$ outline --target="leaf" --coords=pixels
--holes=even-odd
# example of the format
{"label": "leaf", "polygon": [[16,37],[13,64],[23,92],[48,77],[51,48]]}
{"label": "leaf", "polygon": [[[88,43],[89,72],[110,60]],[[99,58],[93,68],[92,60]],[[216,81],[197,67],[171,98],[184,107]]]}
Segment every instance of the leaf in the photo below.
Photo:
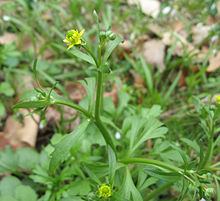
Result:
{"label": "leaf", "polygon": [[195,140],[193,141],[186,138],[181,138],[180,140],[185,143],[189,146],[193,148],[195,151],[199,153],[200,152],[200,148],[196,141]]}
{"label": "leaf", "polygon": [[155,177],[159,179],[167,181],[172,182],[172,181],[175,182],[179,180],[181,176],[177,173],[171,172],[164,172],[160,169],[156,168],[151,167],[153,168],[147,167],[149,168],[144,169],[144,171],[148,174],[153,177]]}
{"label": "leaf", "polygon": [[29,186],[21,185],[17,187],[15,191],[16,191],[16,197],[18,201],[35,201],[37,200],[37,196],[36,192]]}
{"label": "leaf", "polygon": [[143,57],[139,58],[141,59],[141,63],[144,70],[146,84],[150,93],[152,93],[153,89],[153,85],[152,76],[151,72],[149,68],[144,60],[144,59]]}
{"label": "leaf", "polygon": [[86,54],[82,52],[76,48],[73,47],[71,50],[71,53],[75,56],[93,65],[96,65],[92,57],[91,56]]}
{"label": "leaf", "polygon": [[108,151],[109,167],[109,180],[111,185],[113,183],[116,169],[116,164],[117,166],[116,161],[116,157],[114,152],[110,146],[108,146]]}
{"label": "leaf", "polygon": [[85,170],[85,171],[89,176],[92,181],[97,185],[101,185],[102,183],[97,176],[91,169],[86,166],[87,165],[83,163],[82,165],[84,170]]}
{"label": "leaf", "polygon": [[9,176],[5,177],[1,180],[0,185],[0,195],[7,195],[14,196],[15,194],[15,188],[20,185],[21,185],[21,184],[20,180],[13,176]]}
{"label": "leaf", "polygon": [[8,195],[2,195],[4,196],[0,196],[0,201],[19,201],[14,198]]}
{"label": "leaf", "polygon": [[4,105],[0,100],[0,117],[4,115],[5,113],[5,109]]}
{"label": "leaf", "polygon": [[158,181],[158,178],[151,177],[147,179],[146,180],[140,188],[140,192],[141,191],[143,190],[143,191],[150,186],[154,184]]}
{"label": "leaf", "polygon": [[65,52],[72,57],[75,56],[93,65],[95,65],[95,63],[92,57],[82,52],[78,49],[74,47],[73,48],[72,47],[70,51],[65,48],[64,46],[57,44],[54,43],[51,45]]}
{"label": "leaf", "polygon": [[3,174],[14,172],[16,171],[18,163],[17,155],[15,153],[12,149],[12,148],[8,146],[6,147],[4,153],[1,149],[0,152],[0,173]]}
{"label": "leaf", "polygon": [[177,85],[182,73],[182,71],[179,71],[179,72],[173,82],[168,90],[164,96],[163,100],[164,102],[165,104],[167,100],[170,96],[174,90]]}
{"label": "leaf", "polygon": [[85,180],[81,180],[79,181],[75,181],[69,185],[68,192],[67,190],[68,195],[72,195],[70,196],[77,195],[88,195],[88,194],[91,190],[90,184],[89,181]]}
{"label": "leaf", "polygon": [[163,124],[158,120],[154,118],[144,119],[143,117],[142,119],[138,116],[133,116],[131,119],[131,121],[135,121],[136,118],[139,121],[135,123],[137,124],[132,124],[132,127],[137,127],[132,133],[130,130],[129,134],[130,138],[130,143],[131,141],[130,147],[132,150],[132,152],[136,149],[145,141],[149,139],[157,138],[159,137],[163,137],[165,133],[166,133],[168,129],[165,127],[161,127]]}
{"label": "leaf", "polygon": [[[122,197],[126,200],[126,199],[128,200],[139,201],[143,201],[143,199],[140,193],[135,186],[132,179],[129,169],[129,167],[126,167],[124,178],[121,188],[119,191],[119,193],[121,196]],[[132,197],[134,199],[131,199],[131,195]]]}
{"label": "leaf", "polygon": [[13,108],[43,108],[43,107],[51,105],[50,101],[42,100],[37,100],[33,101],[30,101],[20,102],[13,106]]}
{"label": "leaf", "polygon": [[52,152],[52,157],[50,162],[49,169],[51,173],[54,173],[60,163],[66,159],[72,147],[77,143],[79,139],[84,133],[86,129],[89,124],[89,121],[85,120],[87,121],[85,121],[76,127],[76,129],[71,133],[65,136],[59,143],[55,145],[55,149],[53,153]]}
{"label": "leaf", "polygon": [[16,153],[18,157],[18,166],[21,168],[28,170],[33,170],[38,163],[39,161],[39,154],[35,151],[29,148],[21,148],[19,149],[18,149]]}
{"label": "leaf", "polygon": [[95,89],[96,79],[93,77],[89,78],[84,79],[86,80],[81,80],[79,81],[84,87],[87,93],[88,101],[88,112],[91,113],[93,112],[95,104]]}
{"label": "leaf", "polygon": [[14,90],[13,89],[8,82],[2,82],[0,85],[0,94],[5,94],[7,96],[12,96],[14,94]]}
{"label": "leaf", "polygon": [[107,61],[112,52],[117,46],[118,44],[119,46],[119,42],[120,43],[124,40],[119,36],[117,34],[115,40],[111,41],[109,41],[108,46],[107,44],[106,50],[104,54],[102,63],[105,64]]}

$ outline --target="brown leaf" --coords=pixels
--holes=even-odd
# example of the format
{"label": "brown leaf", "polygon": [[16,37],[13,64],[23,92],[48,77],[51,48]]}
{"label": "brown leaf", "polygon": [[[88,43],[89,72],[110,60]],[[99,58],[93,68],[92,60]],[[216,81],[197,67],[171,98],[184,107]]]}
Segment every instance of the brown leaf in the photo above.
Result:
{"label": "brown leaf", "polygon": [[209,60],[209,66],[207,70],[207,72],[212,72],[216,70],[220,67],[220,51],[219,51],[216,56],[212,54]]}
{"label": "brown leaf", "polygon": [[0,35],[0,44],[11,44],[12,42],[16,42],[18,39],[17,35],[13,33],[9,33],[8,32],[4,33],[1,37]]}
{"label": "brown leaf", "polygon": [[[5,139],[6,139],[14,146],[19,147],[28,146],[33,147],[35,146],[38,130],[38,124],[35,122],[36,121],[39,122],[40,118],[39,115],[33,113],[33,118],[31,116],[28,116],[24,118],[23,124],[22,124],[13,118],[13,116],[9,116],[6,121],[5,127],[4,127],[3,131]],[[28,111],[24,109],[20,109],[19,112],[24,115],[26,115],[29,113]],[[36,120],[34,121],[33,119],[34,118]]]}
{"label": "brown leaf", "polygon": [[151,40],[144,43],[143,51],[143,55],[148,65],[152,65],[156,67],[161,71],[163,71],[165,68],[164,62],[165,50],[165,46],[161,40]]}
{"label": "brown leaf", "polygon": [[160,2],[157,0],[128,0],[128,3],[132,5],[134,4],[138,6],[138,7],[140,6],[142,10],[142,12],[153,17],[154,18],[156,18],[158,15],[160,11]]}

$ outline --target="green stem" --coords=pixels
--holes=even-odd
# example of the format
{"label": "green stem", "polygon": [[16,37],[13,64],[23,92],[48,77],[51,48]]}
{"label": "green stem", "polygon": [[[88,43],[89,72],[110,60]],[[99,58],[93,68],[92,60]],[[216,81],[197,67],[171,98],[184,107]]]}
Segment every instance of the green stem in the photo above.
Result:
{"label": "green stem", "polygon": [[64,101],[58,100],[53,104],[59,104],[68,106],[82,113],[89,118],[93,118],[92,119],[94,118],[88,111],[77,105],[73,103],[71,103]]}
{"label": "green stem", "polygon": [[201,167],[201,169],[205,167],[210,161],[212,155],[213,147],[214,133],[214,126],[212,126],[210,134],[210,138],[207,151],[205,157],[202,162]]}
{"label": "green stem", "polygon": [[99,71],[99,67],[100,67],[102,61],[101,60],[102,48],[99,44],[98,61],[92,52],[85,46],[81,46],[93,57],[93,59],[95,62],[98,70],[97,73],[97,87],[96,96],[95,113],[95,122],[94,122],[98,128],[101,132],[106,142],[106,144],[109,144],[116,154],[116,150],[112,139],[111,136],[106,128],[100,118],[100,112],[102,96],[103,75],[103,73]]}
{"label": "green stem", "polygon": [[88,46],[83,45],[82,46],[92,57],[95,62],[95,63],[97,67],[98,68],[100,64],[95,56],[92,51],[88,48],[86,47]]}
{"label": "green stem", "polygon": [[173,166],[163,162],[152,159],[140,158],[131,158],[127,159],[122,159],[120,162],[127,164],[134,163],[138,163],[147,164],[154,165],[158,167],[164,168],[165,169],[170,170],[177,173],[181,175],[183,175],[183,169]]}
{"label": "green stem", "polygon": [[161,186],[147,196],[144,200],[145,201],[149,201],[153,198],[157,196],[167,189],[173,185],[173,182],[169,182]]}
{"label": "green stem", "polygon": [[97,74],[98,72],[97,77],[97,89],[96,98],[95,113],[95,117],[96,119],[100,119],[100,107],[101,99],[102,89],[102,85],[103,77],[102,72],[98,71]]}

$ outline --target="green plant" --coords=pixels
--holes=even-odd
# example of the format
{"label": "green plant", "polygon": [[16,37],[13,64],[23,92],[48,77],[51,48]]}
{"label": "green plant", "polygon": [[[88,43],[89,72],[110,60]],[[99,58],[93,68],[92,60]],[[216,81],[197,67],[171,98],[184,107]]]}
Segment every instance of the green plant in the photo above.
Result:
{"label": "green plant", "polygon": [[[215,126],[219,118],[220,108],[211,104],[206,105],[195,98],[194,104],[203,129],[205,134],[203,138],[208,142],[208,149],[204,154],[202,141],[199,146],[196,141],[183,140],[183,144],[191,146],[199,160],[189,156],[179,143],[173,141],[163,140],[168,130],[158,119],[162,108],[158,105],[154,105],[150,108],[138,107],[129,105],[130,96],[126,92],[118,91],[119,103],[116,107],[111,99],[103,97],[105,81],[110,73],[108,59],[113,51],[122,40],[119,36],[115,34],[107,26],[106,31],[102,31],[95,11],[94,16],[97,23],[97,38],[95,42],[96,47],[91,48],[87,46],[87,41],[74,30],[67,32],[67,40],[71,48],[70,53],[92,65],[97,75],[80,81],[88,95],[77,105],[72,101],[57,94],[53,89],[59,85],[55,81],[52,87],[43,89],[37,78],[37,60],[34,61],[33,70],[38,86],[35,90],[26,92],[14,108],[36,108],[29,115],[40,112],[44,113],[49,105],[66,105],[78,111],[81,115],[81,123],[68,135],[56,134],[51,138],[51,144],[47,145],[40,154],[23,148],[16,152],[7,147],[5,152],[0,151],[0,173],[12,173],[23,178],[22,182],[13,176],[4,178],[0,184],[0,201],[9,200],[25,201],[29,199],[43,201],[100,200],[119,201],[132,200],[136,201],[149,200],[159,196],[172,187],[178,196],[173,196],[177,200],[183,200],[185,196],[190,200],[196,200],[204,198],[210,201],[213,191],[213,185],[215,181],[219,193],[218,182],[219,178],[216,173],[219,169],[219,163],[210,163],[214,153],[219,150],[218,145],[220,138],[215,139],[215,135],[219,130]],[[149,93],[153,93],[154,86],[151,80],[151,76],[142,59],[143,70]],[[146,148],[146,142],[153,139],[155,143],[152,149]],[[8,186],[8,192],[4,189]],[[114,137],[117,135],[120,140]]]}

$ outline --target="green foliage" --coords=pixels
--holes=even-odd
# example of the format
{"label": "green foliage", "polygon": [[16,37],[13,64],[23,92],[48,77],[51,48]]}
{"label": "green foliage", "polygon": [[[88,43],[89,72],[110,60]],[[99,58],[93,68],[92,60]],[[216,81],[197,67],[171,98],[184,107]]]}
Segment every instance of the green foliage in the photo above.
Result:
{"label": "green foliage", "polygon": [[[6,110],[8,98],[12,98],[19,93],[17,84],[25,88],[23,81],[23,75],[33,76],[38,86],[33,90],[24,92],[18,103],[13,106],[16,112],[19,108],[35,108],[28,115],[39,113],[43,119],[48,107],[53,107],[59,110],[62,119],[53,126],[54,132],[49,144],[42,148],[40,153],[28,148],[20,148],[16,152],[7,146],[4,151],[0,150],[0,174],[10,174],[14,176],[5,176],[0,182],[0,201],[103,201],[192,200],[211,200],[215,192],[219,200],[219,162],[215,162],[219,152],[219,117],[220,109],[218,103],[205,103],[200,100],[209,94],[214,95],[219,89],[219,80],[214,73],[206,74],[208,60],[213,47],[210,48],[206,58],[198,64],[199,72],[194,72],[188,68],[194,65],[194,55],[184,47],[183,57],[174,57],[173,53],[180,39],[175,42],[168,51],[165,60],[166,68],[164,72],[160,72],[147,64],[142,56],[134,49],[127,55],[124,50],[114,49],[124,40],[111,30],[111,23],[116,31],[123,29],[122,23],[135,19],[133,25],[126,24],[127,29],[137,38],[148,31],[148,23],[143,28],[143,21],[151,22],[151,20],[133,7],[122,6],[120,1],[106,1],[100,0],[88,1],[71,0],[61,5],[57,0],[53,0],[49,3],[42,1],[17,0],[1,5],[2,11],[8,15],[8,20],[2,19],[3,23],[1,28],[19,35],[18,44],[0,45],[0,56],[1,79],[0,88],[0,116],[3,116]],[[178,0],[173,7],[177,9],[185,3],[185,8],[195,14],[203,22],[208,13],[215,16],[218,9],[212,9],[215,1],[202,2],[198,1],[188,3]],[[72,23],[81,30],[86,27],[83,43],[77,44],[68,51],[62,44],[66,30],[72,28]],[[87,95],[79,102],[74,102],[66,89],[67,84],[77,81],[84,87]],[[66,106],[76,110],[76,115],[70,120],[63,120],[64,111],[62,106]],[[66,134],[65,121],[73,121],[79,117],[79,123],[70,134]],[[28,34],[33,46],[33,50],[19,51]],[[111,197],[104,198],[99,191],[103,183],[111,188]],[[117,92],[110,92],[116,99],[103,96],[106,90],[111,91],[114,84],[117,84]],[[188,32],[191,28],[192,24],[178,12],[177,18],[183,20],[187,27]],[[186,82],[189,88],[179,87],[179,82],[184,75],[187,70]],[[143,86],[136,86],[136,78],[131,77],[131,72],[143,79]],[[165,115],[167,109],[179,111],[180,116]],[[100,23],[98,13],[100,9],[104,23]],[[48,50],[52,55],[47,61],[46,54]],[[190,115],[188,109],[182,109],[189,103]],[[90,18],[94,9],[94,14],[94,19]],[[210,37],[214,33],[210,33],[206,39]],[[170,3],[165,1],[162,6]],[[137,39],[130,39],[132,43]],[[118,17],[119,12],[123,15]]]}

